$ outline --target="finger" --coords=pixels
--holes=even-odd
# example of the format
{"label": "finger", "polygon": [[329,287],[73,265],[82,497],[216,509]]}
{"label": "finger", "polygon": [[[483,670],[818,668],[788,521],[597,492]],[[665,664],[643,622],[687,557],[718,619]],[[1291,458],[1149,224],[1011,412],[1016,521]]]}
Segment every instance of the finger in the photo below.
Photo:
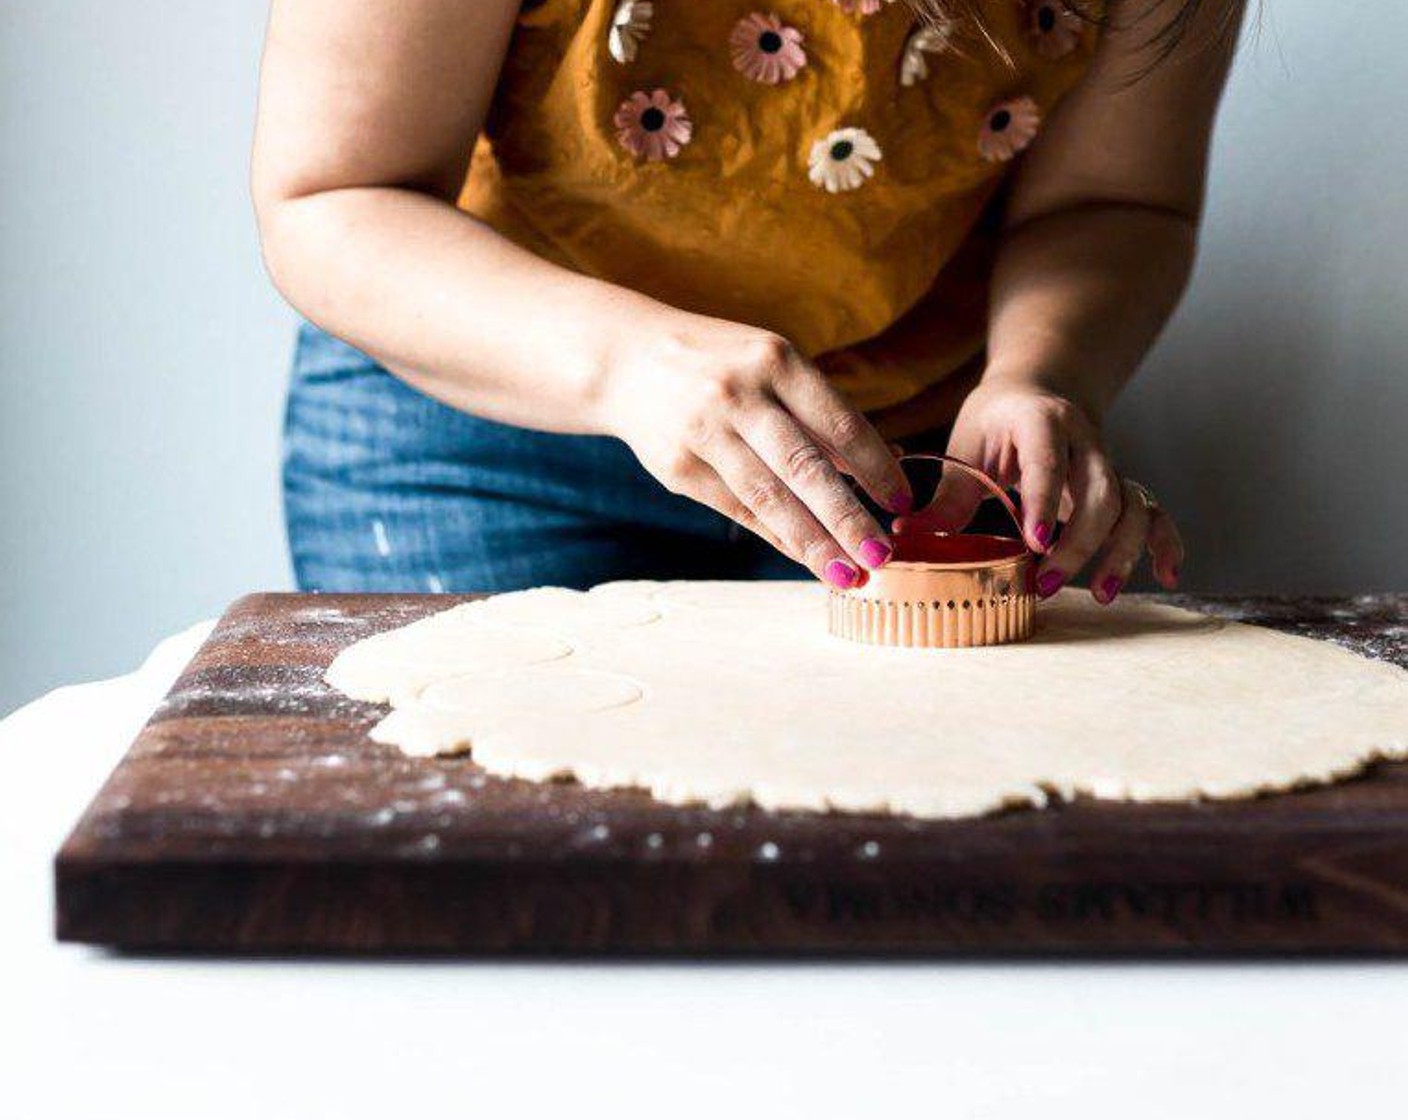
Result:
{"label": "finger", "polygon": [[1110,534],[1090,579],[1091,592],[1096,601],[1107,605],[1113,601],[1128,581],[1144,550],[1151,523],[1149,510],[1132,483],[1123,482],[1123,511]]}
{"label": "finger", "polygon": [[831,464],[838,474],[845,476],[849,476],[849,467],[847,463],[836,454],[828,449],[823,448],[822,450]]}
{"label": "finger", "polygon": [[912,491],[896,457],[868,419],[845,400],[814,367],[800,359],[774,381],[779,401],[821,445],[840,459],[857,482],[880,506],[894,513],[907,513],[913,506]]}
{"label": "finger", "polygon": [[711,438],[699,452],[738,500],[781,545],[783,551],[830,585],[843,589],[858,586],[864,581],[863,571],[793,492],[741,437],[732,432]]}
{"label": "finger", "polygon": [[742,421],[739,433],[774,476],[781,479],[834,541],[865,568],[876,569],[888,561],[894,549],[887,534],[839,474],[823,448],[780,406],[754,411]]}
{"label": "finger", "polygon": [[787,550],[781,541],[737,497],[713,468],[706,462],[696,459],[693,471],[696,480],[690,496],[701,503],[715,510],[765,541],[782,553],[787,554]]}
{"label": "finger", "polygon": [[1081,570],[1106,540],[1121,514],[1123,503],[1120,483],[1103,452],[1096,445],[1088,444],[1073,451],[1070,464],[1069,487],[1073,500],[1073,512],[1063,531],[1060,539],[1045,557],[1038,570],[1037,589],[1041,597],[1049,597]]}
{"label": "finger", "polygon": [[1155,577],[1166,590],[1174,590],[1178,585],[1185,556],[1185,548],[1173,517],[1165,509],[1157,508],[1153,513],[1148,538],[1148,545]]}
{"label": "finger", "polygon": [[[926,531],[947,532],[959,532],[968,526],[987,494],[985,488],[967,472],[950,464],[944,464],[933,498],[927,506],[913,514],[897,521],[894,528],[896,532]],[[959,455],[950,447],[950,453],[968,462],[968,457]]]}
{"label": "finger", "polygon": [[1019,490],[1021,497],[1022,531],[1030,548],[1039,553],[1046,553],[1053,545],[1063,492],[1066,488],[1070,450],[1065,431],[1052,418],[1044,417],[1032,421],[1014,433],[1019,470]]}
{"label": "finger", "polygon": [[[924,508],[895,522],[893,529],[896,533],[917,531],[956,532],[966,528],[986,495],[984,488],[967,472],[948,463],[940,463],[940,473],[932,498]],[[951,434],[945,450],[946,454],[966,462],[979,462],[982,456],[981,440],[968,436],[960,422]]]}

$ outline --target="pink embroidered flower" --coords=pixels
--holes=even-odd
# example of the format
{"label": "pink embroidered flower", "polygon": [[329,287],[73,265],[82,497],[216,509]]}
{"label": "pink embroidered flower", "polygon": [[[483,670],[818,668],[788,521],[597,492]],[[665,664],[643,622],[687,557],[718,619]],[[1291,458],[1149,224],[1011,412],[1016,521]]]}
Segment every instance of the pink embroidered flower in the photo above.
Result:
{"label": "pink embroidered flower", "polygon": [[807,58],[802,45],[803,35],[797,29],[783,24],[775,15],[755,12],[738,21],[732,29],[729,39],[734,67],[751,80],[771,85],[791,81],[806,64]]}
{"label": "pink embroidered flower", "polygon": [[848,13],[858,13],[862,15],[870,15],[879,11],[884,4],[892,2],[894,0],[833,0],[842,10]]}
{"label": "pink embroidered flower", "polygon": [[682,102],[673,100],[665,90],[657,89],[652,92],[636,91],[618,107],[613,120],[620,145],[638,159],[654,162],[675,158],[692,137],[692,123]]}
{"label": "pink embroidered flower", "polygon": [[992,162],[1006,162],[1028,147],[1037,134],[1041,121],[1039,108],[1029,96],[999,102],[989,110],[979,134],[978,149],[983,158]]}
{"label": "pink embroidered flower", "polygon": [[1071,9],[1063,0],[1029,0],[1029,32],[1035,42],[1037,51],[1042,57],[1053,60],[1060,59],[1073,51],[1079,43],[1083,22],[1079,14]]}

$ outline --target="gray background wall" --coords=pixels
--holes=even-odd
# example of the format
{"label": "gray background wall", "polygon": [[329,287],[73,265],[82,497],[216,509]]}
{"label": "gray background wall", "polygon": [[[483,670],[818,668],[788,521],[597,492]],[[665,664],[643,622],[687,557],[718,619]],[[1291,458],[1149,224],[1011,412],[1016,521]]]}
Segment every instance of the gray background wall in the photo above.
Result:
{"label": "gray background wall", "polygon": [[[288,585],[277,489],[280,400],[292,322],[260,271],[246,191],[246,161],[264,5],[187,0],[0,0],[0,545],[0,713],[50,685],[126,670],[163,634],[216,611],[242,591]],[[1183,513],[1193,555],[1187,574],[1197,588],[1337,591],[1405,587],[1408,388],[1402,334],[1408,323],[1408,140],[1396,126],[1407,72],[1408,6],[1372,0],[1265,0],[1262,30],[1243,47],[1219,133],[1204,251],[1194,288],[1172,328],[1112,421],[1123,462]]]}

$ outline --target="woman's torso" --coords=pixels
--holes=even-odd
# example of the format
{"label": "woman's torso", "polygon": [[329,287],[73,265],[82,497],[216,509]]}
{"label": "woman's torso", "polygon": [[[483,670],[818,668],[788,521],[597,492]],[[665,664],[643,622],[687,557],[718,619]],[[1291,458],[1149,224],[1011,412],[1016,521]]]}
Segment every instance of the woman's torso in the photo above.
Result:
{"label": "woman's torso", "polygon": [[1095,31],[1056,0],[996,0],[985,5],[983,31],[962,22],[926,26],[904,0],[707,0],[547,0],[523,11],[461,200],[462,207],[548,259],[691,310],[776,330],[822,364],[862,408],[894,406],[971,359],[981,347],[989,254],[982,221],[1012,161],[1088,64]]}

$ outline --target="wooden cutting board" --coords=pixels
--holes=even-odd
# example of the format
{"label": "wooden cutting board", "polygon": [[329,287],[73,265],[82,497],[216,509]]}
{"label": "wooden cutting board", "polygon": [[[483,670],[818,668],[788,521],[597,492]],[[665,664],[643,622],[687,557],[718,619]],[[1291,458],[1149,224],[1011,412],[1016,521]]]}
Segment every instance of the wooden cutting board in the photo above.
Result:
{"label": "wooden cutting board", "polygon": [[[1241,803],[1134,806],[1092,802],[957,822],[670,807],[641,794],[493,779],[465,759],[410,759],[365,737],[385,709],[348,700],[321,682],[323,670],[343,645],[464,601],[452,596],[263,595],[248,596],[231,607],[86,812],[56,858],[58,938],[145,950],[500,953],[1251,953],[1408,950],[1408,764],[1378,766],[1367,776],[1337,786]],[[1408,665],[1408,595],[1334,600],[1173,599],[1181,605],[1340,643],[1367,655]]]}

